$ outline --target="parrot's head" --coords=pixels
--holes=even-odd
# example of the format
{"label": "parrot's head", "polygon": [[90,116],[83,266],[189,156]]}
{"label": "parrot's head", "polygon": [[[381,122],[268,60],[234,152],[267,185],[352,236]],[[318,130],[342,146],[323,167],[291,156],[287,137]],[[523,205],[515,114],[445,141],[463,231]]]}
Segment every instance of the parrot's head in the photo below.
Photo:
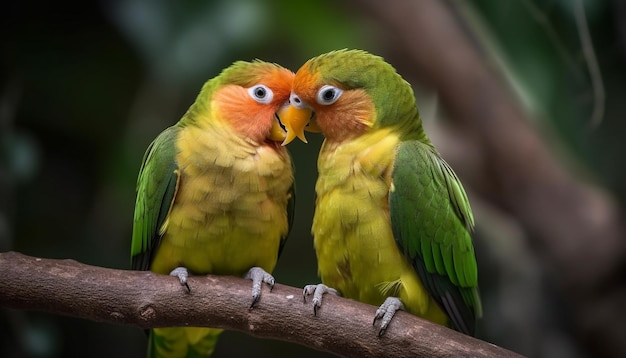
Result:
{"label": "parrot's head", "polygon": [[409,83],[404,80],[393,67],[380,57],[361,50],[349,50],[345,49],[327,53],[310,59],[296,73],[290,98],[290,106],[281,109],[280,116],[288,132],[286,143],[297,136],[304,140],[304,130],[323,133],[328,140],[341,141],[361,135],[373,129],[389,126],[403,126],[404,122],[413,122],[412,126],[421,126],[413,92]]}
{"label": "parrot's head", "polygon": [[[276,64],[256,60],[252,62],[239,61],[223,70],[221,74],[205,84],[196,103],[194,121],[199,121],[203,117],[213,121],[219,121],[229,126],[240,136],[259,143],[266,141],[282,142],[286,139],[287,131],[278,118],[277,111],[284,106],[288,106],[291,89],[295,73]],[[199,115],[203,113],[210,114],[205,116]]]}

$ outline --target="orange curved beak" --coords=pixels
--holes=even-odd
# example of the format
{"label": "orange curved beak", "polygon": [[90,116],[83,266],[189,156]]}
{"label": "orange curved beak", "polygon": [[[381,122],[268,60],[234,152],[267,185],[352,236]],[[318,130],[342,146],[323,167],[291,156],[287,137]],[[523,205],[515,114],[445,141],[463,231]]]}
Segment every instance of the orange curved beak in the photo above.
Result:
{"label": "orange curved beak", "polygon": [[312,114],[312,110],[307,108],[297,108],[290,104],[282,107],[277,113],[279,119],[284,125],[286,132],[286,137],[282,144],[283,146],[288,144],[296,138],[300,138],[303,142],[308,143],[304,134],[305,128],[309,122]]}
{"label": "orange curved beak", "polygon": [[320,127],[319,127],[315,118],[311,118],[305,128],[306,131],[316,133],[321,133],[322,131]]}
{"label": "orange curved beak", "polygon": [[284,129],[277,115],[275,115],[274,121],[273,121],[268,138],[269,139],[276,142],[280,142],[284,141],[287,137],[287,132],[285,128]]}

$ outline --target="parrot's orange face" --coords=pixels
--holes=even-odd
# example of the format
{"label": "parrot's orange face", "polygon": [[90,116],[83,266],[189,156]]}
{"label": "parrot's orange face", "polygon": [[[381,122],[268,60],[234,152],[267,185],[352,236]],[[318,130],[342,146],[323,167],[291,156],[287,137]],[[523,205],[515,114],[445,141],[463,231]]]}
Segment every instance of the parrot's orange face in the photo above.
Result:
{"label": "parrot's orange face", "polygon": [[212,106],[216,106],[219,116],[227,122],[242,136],[259,143],[267,140],[281,142],[285,140],[287,132],[276,114],[281,107],[288,105],[294,77],[294,73],[286,69],[270,64],[256,69],[245,77],[245,83],[227,84],[218,89],[213,97]]}
{"label": "parrot's orange face", "polygon": [[279,114],[288,131],[286,143],[297,137],[306,142],[304,130],[312,132],[322,132],[327,139],[338,141],[363,134],[372,125],[375,112],[373,103],[367,93],[362,88],[350,88],[335,80],[324,80],[319,71],[311,72],[311,67],[307,61],[296,73],[290,98],[290,107],[282,108]]}

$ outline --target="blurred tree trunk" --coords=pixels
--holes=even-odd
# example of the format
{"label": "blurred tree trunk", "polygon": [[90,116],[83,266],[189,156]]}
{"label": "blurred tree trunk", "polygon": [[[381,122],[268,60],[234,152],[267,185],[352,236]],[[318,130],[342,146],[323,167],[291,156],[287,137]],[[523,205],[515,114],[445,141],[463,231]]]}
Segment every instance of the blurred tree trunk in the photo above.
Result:
{"label": "blurred tree trunk", "polygon": [[624,214],[604,191],[578,178],[558,162],[539,132],[534,128],[485,53],[478,38],[474,36],[453,3],[434,0],[408,1],[369,1],[352,1],[354,9],[360,9],[379,24],[383,32],[382,37],[396,42],[386,42],[385,56],[403,75],[416,76],[437,91],[440,99],[462,136],[455,138],[469,155],[457,158],[449,158],[466,184],[482,197],[517,218],[528,234],[531,246],[548,269],[571,314],[578,336],[594,356],[626,356],[626,308],[625,261],[626,255]]}

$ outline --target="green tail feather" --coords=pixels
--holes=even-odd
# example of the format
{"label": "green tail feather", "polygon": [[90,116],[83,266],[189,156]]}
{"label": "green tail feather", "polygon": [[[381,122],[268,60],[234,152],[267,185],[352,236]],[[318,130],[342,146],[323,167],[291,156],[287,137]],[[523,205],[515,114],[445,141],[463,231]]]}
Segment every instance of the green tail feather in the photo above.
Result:
{"label": "green tail feather", "polygon": [[167,328],[159,328],[151,330],[149,336],[148,351],[147,358],[205,358],[210,356],[213,352],[217,343],[218,337],[223,329],[191,327],[169,327]]}

